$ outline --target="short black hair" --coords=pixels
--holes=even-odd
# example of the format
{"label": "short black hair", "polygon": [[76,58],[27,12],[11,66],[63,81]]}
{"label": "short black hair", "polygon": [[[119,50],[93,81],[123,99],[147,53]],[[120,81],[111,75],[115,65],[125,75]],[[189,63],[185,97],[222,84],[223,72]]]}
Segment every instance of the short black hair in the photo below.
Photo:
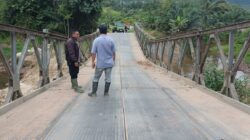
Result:
{"label": "short black hair", "polygon": [[108,30],[106,25],[104,24],[103,24],[99,26],[99,30],[101,34],[107,34],[107,30]]}
{"label": "short black hair", "polygon": [[77,30],[71,30],[71,35],[77,32],[80,32]]}

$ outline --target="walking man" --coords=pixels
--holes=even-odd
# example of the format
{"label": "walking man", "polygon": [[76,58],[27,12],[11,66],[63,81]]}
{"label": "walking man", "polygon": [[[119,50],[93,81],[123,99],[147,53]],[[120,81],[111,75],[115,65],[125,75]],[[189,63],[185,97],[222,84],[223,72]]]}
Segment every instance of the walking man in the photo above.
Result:
{"label": "walking man", "polygon": [[[110,95],[109,94],[109,90],[111,82],[111,75],[112,67],[114,66],[116,54],[115,51],[116,51],[114,42],[107,34],[107,26],[105,25],[101,25],[99,28],[100,34],[101,34],[99,37],[94,40],[91,52],[92,54],[92,68],[95,68],[95,74],[93,79],[92,92],[87,95],[92,96],[97,96],[98,83],[101,76],[104,71],[105,74],[105,85],[104,96]],[[96,59],[96,64],[95,62]]]}
{"label": "walking man", "polygon": [[75,92],[79,93],[83,93],[84,91],[81,86],[78,85],[78,81],[77,80],[79,71],[80,63],[80,48],[77,41],[79,39],[80,35],[79,31],[73,31],[71,35],[71,38],[69,38],[65,46],[65,51],[67,63],[69,68],[69,72],[71,77],[71,81],[72,87],[75,91]]}

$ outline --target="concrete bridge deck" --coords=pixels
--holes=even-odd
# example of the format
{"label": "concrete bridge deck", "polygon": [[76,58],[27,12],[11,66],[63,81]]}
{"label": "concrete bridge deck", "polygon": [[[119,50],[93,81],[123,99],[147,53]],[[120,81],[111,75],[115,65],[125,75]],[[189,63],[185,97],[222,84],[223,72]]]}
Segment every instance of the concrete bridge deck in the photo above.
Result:
{"label": "concrete bridge deck", "polygon": [[[104,80],[102,79],[99,85],[98,93],[98,97],[94,98],[88,97],[86,93],[78,96],[70,89],[69,78],[61,81],[54,87],[48,90],[42,94],[1,116],[0,117],[0,139],[37,139],[60,140],[169,140],[199,140],[203,139],[222,140],[245,140],[250,139],[250,115],[227,103],[205,91],[199,88],[193,83],[177,77],[173,74],[155,66],[148,62],[144,57],[135,38],[134,34],[111,34],[117,44],[118,56],[116,64],[113,70],[112,84],[109,97],[103,97]],[[80,83],[86,85],[86,92],[91,91],[91,79],[93,72],[89,63],[80,71]]]}

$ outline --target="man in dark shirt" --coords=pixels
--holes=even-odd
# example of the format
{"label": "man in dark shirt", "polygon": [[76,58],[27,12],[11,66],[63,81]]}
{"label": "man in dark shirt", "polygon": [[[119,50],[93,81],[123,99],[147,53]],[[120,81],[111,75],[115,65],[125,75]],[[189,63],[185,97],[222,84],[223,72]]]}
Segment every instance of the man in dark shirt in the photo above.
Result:
{"label": "man in dark shirt", "polygon": [[81,86],[78,85],[78,81],[77,80],[79,71],[80,63],[80,48],[77,42],[80,36],[80,33],[77,31],[73,31],[72,34],[71,38],[69,38],[65,46],[65,51],[67,63],[69,68],[69,72],[71,77],[72,88],[77,92],[79,93],[83,93],[84,91]]}

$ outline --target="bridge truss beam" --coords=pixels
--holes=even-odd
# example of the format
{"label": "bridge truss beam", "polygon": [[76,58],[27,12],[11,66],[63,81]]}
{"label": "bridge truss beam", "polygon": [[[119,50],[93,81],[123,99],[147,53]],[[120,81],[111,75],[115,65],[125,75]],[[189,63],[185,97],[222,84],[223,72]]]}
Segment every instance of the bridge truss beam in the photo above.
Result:
{"label": "bridge truss beam", "polygon": [[[0,24],[0,32],[6,34],[10,34],[11,54],[11,61],[9,61],[4,53],[4,48],[0,45],[0,61],[2,62],[5,69],[9,77],[9,88],[7,96],[5,99],[5,104],[15,100],[23,96],[21,89],[20,82],[21,78],[20,77],[21,71],[29,48],[33,48],[37,63],[39,67],[39,75],[40,77],[38,83],[38,89],[50,83],[50,74],[49,74],[51,58],[51,54],[54,52],[56,59],[57,72],[55,80],[63,76],[63,65],[65,62],[64,45],[67,39],[67,37],[63,35],[59,34],[51,33],[45,33],[15,26],[10,25]],[[92,42],[98,35],[100,33],[96,32],[95,33],[81,37],[79,41],[79,45],[81,48],[82,62],[85,62],[89,58]],[[17,53],[17,40],[23,40],[24,37],[24,44],[21,54],[18,58]]]}
{"label": "bridge truss beam", "polygon": [[[191,79],[195,81],[199,84],[205,85],[204,76],[204,67],[208,56],[209,50],[212,46],[212,45],[216,45],[218,50],[221,62],[223,66],[224,74],[224,83],[222,88],[221,93],[233,98],[239,101],[239,96],[236,91],[234,84],[237,71],[245,56],[250,46],[250,36],[246,39],[244,44],[236,60],[234,62],[235,48],[234,42],[235,40],[235,32],[243,29],[250,28],[250,21],[236,24],[210,30],[200,31],[191,31],[186,33],[173,35],[166,37],[167,38],[155,39],[149,35],[142,29],[138,23],[135,24],[135,30],[137,38],[142,49],[146,57],[155,63],[160,65],[165,68],[171,71],[174,71],[179,74],[184,76],[183,68],[184,60],[187,55],[191,56],[193,64],[193,71]],[[228,34],[228,41],[229,39],[228,48],[228,56],[226,56],[221,43],[220,36],[223,32],[224,33]],[[190,51],[190,54],[186,53]],[[173,61],[176,61],[175,65]]]}

